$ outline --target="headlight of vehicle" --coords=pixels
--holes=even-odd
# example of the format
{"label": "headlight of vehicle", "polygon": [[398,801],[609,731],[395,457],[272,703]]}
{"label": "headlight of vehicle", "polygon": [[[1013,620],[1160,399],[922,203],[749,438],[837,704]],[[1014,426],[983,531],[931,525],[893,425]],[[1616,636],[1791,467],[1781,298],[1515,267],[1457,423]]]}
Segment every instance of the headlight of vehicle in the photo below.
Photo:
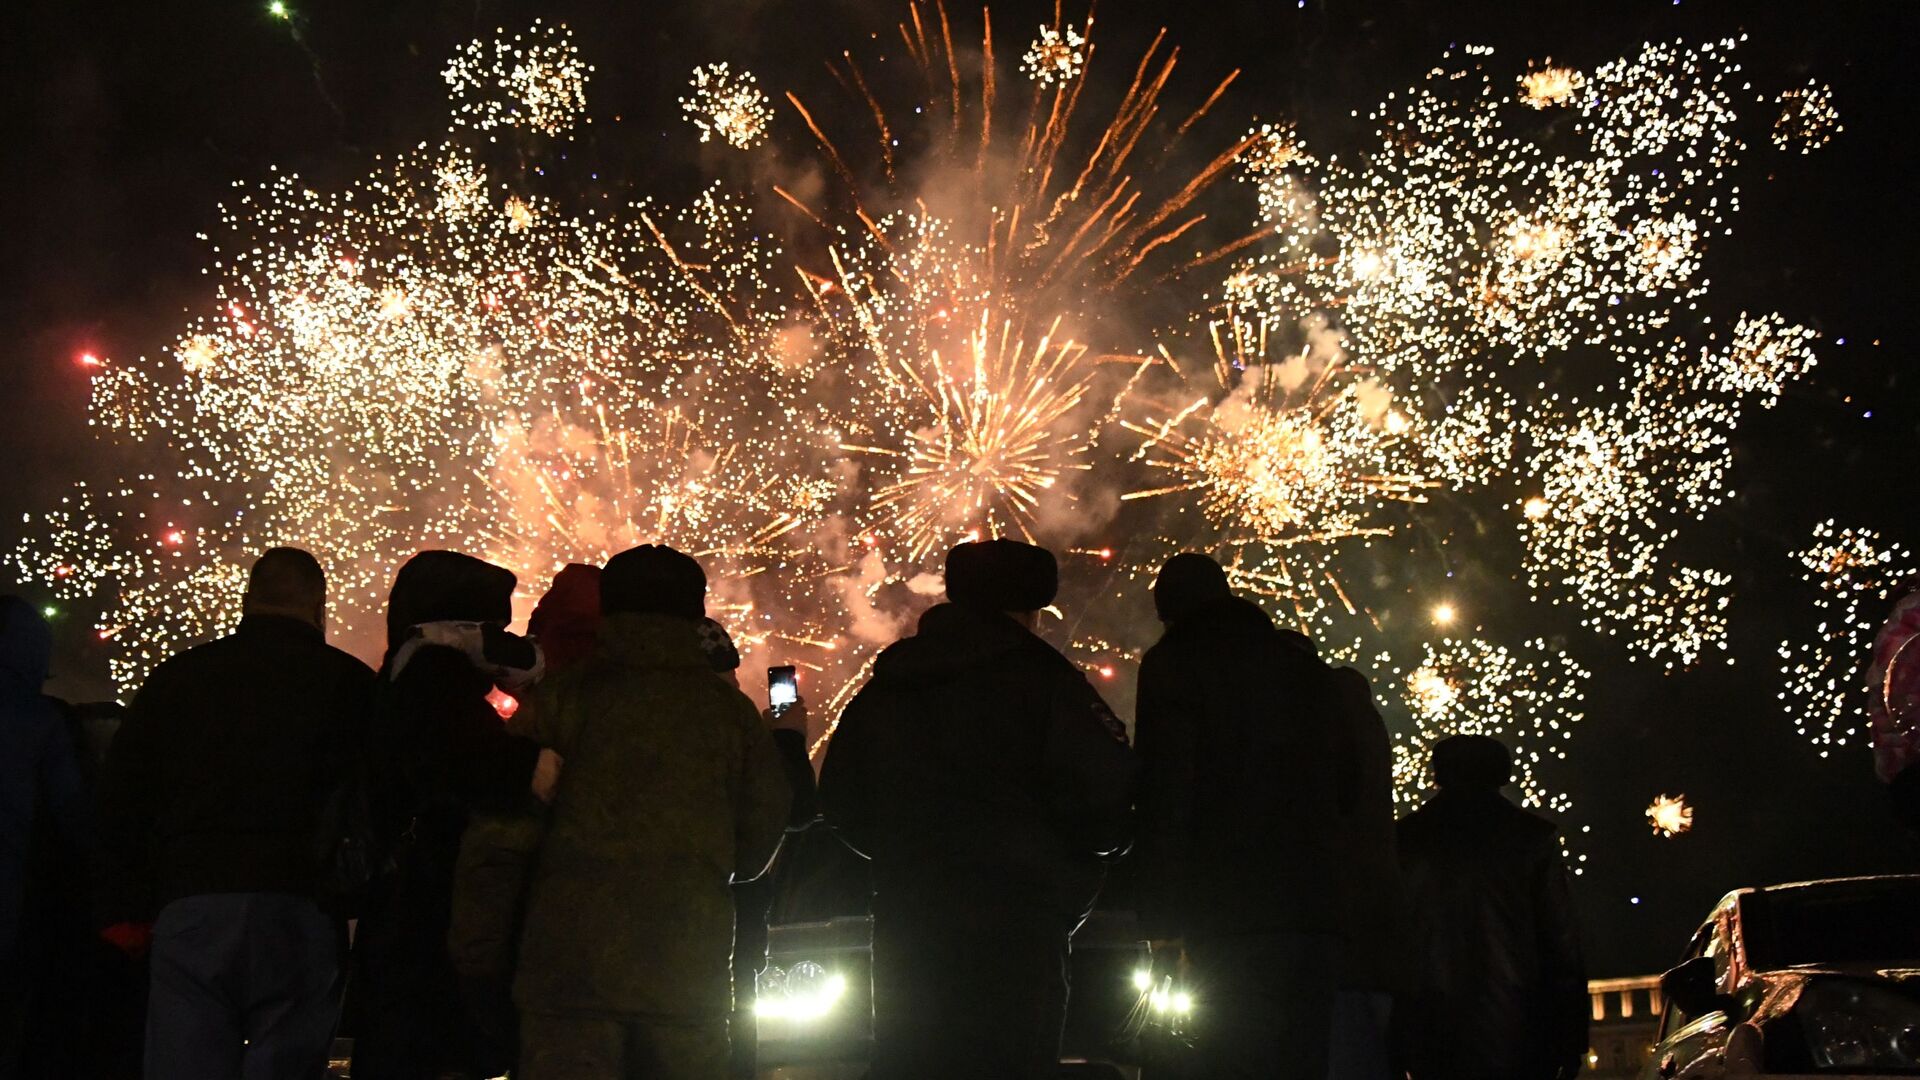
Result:
{"label": "headlight of vehicle", "polygon": [[756,980],[755,1015],[764,1019],[782,1019],[801,1022],[817,1020],[828,1015],[846,994],[847,982],[843,975],[828,972],[820,965],[811,961],[799,961],[784,969],[770,964]]}
{"label": "headlight of vehicle", "polygon": [[1812,1061],[1820,1069],[1907,1069],[1920,1067],[1920,999],[1870,983],[1841,980],[1816,980],[1808,984],[1794,1008],[1807,1035]]}
{"label": "headlight of vehicle", "polygon": [[1191,993],[1174,987],[1172,976],[1164,977],[1156,987],[1151,970],[1139,969],[1132,974],[1132,986],[1144,995],[1149,1008],[1153,1013],[1163,1015],[1171,1014],[1183,1016],[1192,1012],[1194,1002]]}

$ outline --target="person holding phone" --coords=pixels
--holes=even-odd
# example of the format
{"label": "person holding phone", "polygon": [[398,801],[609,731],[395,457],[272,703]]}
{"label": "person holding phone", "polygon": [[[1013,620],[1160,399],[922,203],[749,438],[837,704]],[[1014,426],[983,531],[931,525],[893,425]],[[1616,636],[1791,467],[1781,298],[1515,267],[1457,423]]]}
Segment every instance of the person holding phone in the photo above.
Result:
{"label": "person holding phone", "polygon": [[[731,1048],[729,1075],[739,1080],[752,1080],[757,1074],[757,1019],[754,1009],[758,977],[766,966],[770,933],[769,916],[775,897],[773,867],[754,880],[737,882],[733,886],[736,915],[734,951],[734,1009],[730,1026]],[[790,833],[805,829],[816,817],[815,781],[806,743],[807,711],[798,689],[797,669],[791,665],[768,668],[768,708],[763,714],[793,795],[787,829]],[[724,626],[708,617],[698,627],[704,652],[715,671],[737,687],[740,656]]]}
{"label": "person holding phone", "polygon": [[821,772],[820,799],[826,819],[849,846],[872,861],[874,1049],[872,1080],[1054,1077],[1068,996],[1067,964],[1070,933],[1089,910],[1103,879],[1102,861],[1127,847],[1135,768],[1124,729],[1079,669],[1035,632],[1040,612],[1055,599],[1058,563],[1045,549],[1005,539],[959,545],[946,561],[947,602],[925,612],[915,633],[879,655],[871,678],[844,711]]}

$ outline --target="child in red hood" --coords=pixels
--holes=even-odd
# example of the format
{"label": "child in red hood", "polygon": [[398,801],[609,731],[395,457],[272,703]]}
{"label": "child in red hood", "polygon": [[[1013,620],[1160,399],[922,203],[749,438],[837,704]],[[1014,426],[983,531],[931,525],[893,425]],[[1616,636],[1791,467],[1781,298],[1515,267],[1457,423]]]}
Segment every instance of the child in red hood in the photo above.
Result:
{"label": "child in red hood", "polygon": [[584,564],[569,564],[559,572],[529,618],[528,631],[541,645],[549,672],[560,671],[585,658],[592,653],[600,622],[600,567]]}

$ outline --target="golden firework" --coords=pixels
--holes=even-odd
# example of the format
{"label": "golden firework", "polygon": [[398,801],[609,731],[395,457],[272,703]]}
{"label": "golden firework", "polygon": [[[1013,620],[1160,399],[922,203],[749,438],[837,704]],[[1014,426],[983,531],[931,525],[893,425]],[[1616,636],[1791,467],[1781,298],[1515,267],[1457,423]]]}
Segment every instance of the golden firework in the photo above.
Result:
{"label": "golden firework", "polygon": [[1655,836],[1670,838],[1690,831],[1694,823],[1695,809],[1687,803],[1685,795],[1669,796],[1664,793],[1655,797],[1645,812]]}

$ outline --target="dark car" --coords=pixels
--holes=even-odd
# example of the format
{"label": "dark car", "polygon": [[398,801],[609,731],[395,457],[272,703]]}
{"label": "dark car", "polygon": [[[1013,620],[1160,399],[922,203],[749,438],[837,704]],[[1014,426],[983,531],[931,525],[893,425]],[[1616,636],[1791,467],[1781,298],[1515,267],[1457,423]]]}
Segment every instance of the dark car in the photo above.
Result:
{"label": "dark car", "polygon": [[1664,1010],[1656,1046],[1642,1080],[1748,1074],[1847,1076],[1920,1075],[1920,876],[1886,876],[1821,881],[1735,891],[1724,898],[1695,935],[1681,963],[1660,979]]}
{"label": "dark car", "polygon": [[[775,870],[776,895],[769,938],[769,963],[757,985],[755,1006],[760,1076],[782,1080],[829,1080],[863,1076],[872,1051],[872,1008],[869,956],[871,932],[866,862],[843,846],[825,827],[818,825],[792,837]],[[1119,1078],[1136,1076],[1145,1053],[1173,1053],[1161,1046],[1176,1041],[1180,1018],[1192,1004],[1169,980],[1153,985],[1146,944],[1130,908],[1122,864],[1112,876],[1099,904],[1073,936],[1071,964],[1072,989],[1063,1043],[1062,1077]]]}

